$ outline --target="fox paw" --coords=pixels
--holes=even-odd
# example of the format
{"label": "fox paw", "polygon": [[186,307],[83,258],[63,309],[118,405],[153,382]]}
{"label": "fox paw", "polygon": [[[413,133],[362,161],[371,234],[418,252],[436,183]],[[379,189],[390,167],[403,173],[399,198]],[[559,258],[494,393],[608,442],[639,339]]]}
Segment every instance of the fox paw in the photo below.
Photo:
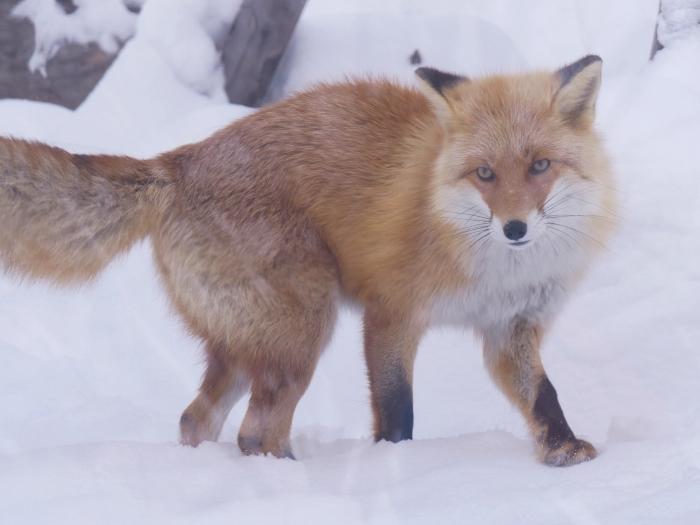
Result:
{"label": "fox paw", "polygon": [[543,457],[543,463],[550,466],[557,466],[557,467],[574,465],[594,459],[597,455],[596,449],[588,441],[577,439],[566,442],[557,448],[546,450]]}
{"label": "fox paw", "polygon": [[180,419],[180,443],[183,445],[196,447],[204,441],[215,441],[218,439],[219,429],[212,425],[207,417],[200,417],[195,410],[186,409]]}
{"label": "fox paw", "polygon": [[278,443],[274,445],[264,444],[262,439],[258,437],[246,436],[239,435],[238,440],[238,444],[241,451],[244,455],[265,455],[270,454],[278,458],[296,459],[288,443]]}

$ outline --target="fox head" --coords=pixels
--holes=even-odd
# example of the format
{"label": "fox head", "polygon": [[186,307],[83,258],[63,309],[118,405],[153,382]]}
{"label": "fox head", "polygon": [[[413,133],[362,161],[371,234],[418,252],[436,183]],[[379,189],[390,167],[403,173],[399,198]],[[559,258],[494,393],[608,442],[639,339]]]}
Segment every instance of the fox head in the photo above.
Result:
{"label": "fox head", "polygon": [[474,249],[492,246],[507,250],[563,250],[586,247],[593,239],[595,245],[600,242],[613,210],[607,159],[593,125],[596,100],[601,80],[601,59],[596,56],[588,56],[556,71],[504,76],[491,76],[473,80],[428,68],[420,68],[416,71],[442,130],[442,143],[435,164],[433,186],[433,207],[440,217],[458,230]]}

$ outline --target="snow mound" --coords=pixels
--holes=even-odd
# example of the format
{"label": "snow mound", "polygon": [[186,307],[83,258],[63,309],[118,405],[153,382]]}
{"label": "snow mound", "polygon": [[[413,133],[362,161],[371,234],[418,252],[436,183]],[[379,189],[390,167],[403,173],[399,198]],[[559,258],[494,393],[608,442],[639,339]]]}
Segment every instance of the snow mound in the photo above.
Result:
{"label": "snow mound", "polygon": [[658,40],[663,46],[667,47],[675,41],[681,40],[693,36],[700,37],[700,1],[696,0],[662,0],[658,23]]}
{"label": "snow mound", "polygon": [[172,0],[149,0],[145,5],[140,16],[138,26],[139,35],[147,38],[157,50],[180,81],[197,92],[209,96],[214,96],[221,101],[226,100],[223,90],[224,76],[219,49],[233,22],[242,0],[218,0],[212,1],[190,0],[180,0],[174,8]]}
{"label": "snow mound", "polygon": [[28,64],[32,71],[39,71],[45,76],[47,62],[57,53],[61,46],[67,43],[89,44],[95,42],[107,53],[116,53],[121,45],[134,34],[137,16],[128,10],[122,0],[74,0],[78,10],[68,15],[55,0],[23,0],[12,11],[12,16],[29,18],[33,22],[35,30],[35,50]]}

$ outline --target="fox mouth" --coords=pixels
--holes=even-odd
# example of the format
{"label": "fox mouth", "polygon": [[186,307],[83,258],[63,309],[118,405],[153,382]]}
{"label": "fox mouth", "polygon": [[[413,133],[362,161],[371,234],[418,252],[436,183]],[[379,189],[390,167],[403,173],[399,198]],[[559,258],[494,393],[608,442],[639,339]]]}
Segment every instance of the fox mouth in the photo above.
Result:
{"label": "fox mouth", "polygon": [[518,241],[510,242],[509,245],[512,246],[523,246],[529,243],[531,241],[527,240],[523,240],[525,241]]}

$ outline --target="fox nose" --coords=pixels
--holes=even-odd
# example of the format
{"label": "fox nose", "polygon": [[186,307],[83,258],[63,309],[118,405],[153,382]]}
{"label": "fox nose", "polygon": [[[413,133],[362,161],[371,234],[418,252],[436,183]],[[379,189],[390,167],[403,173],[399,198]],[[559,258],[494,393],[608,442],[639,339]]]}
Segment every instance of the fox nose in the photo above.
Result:
{"label": "fox nose", "polygon": [[509,240],[516,241],[522,238],[526,235],[527,231],[527,225],[525,222],[518,220],[509,220],[504,226],[503,230],[505,235]]}

